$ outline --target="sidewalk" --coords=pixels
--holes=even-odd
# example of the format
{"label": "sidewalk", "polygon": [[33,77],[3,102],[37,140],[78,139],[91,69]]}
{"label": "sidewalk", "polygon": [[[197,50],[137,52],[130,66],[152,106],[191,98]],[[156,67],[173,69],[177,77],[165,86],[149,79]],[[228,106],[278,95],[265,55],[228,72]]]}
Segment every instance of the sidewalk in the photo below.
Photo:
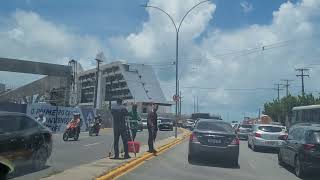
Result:
{"label": "sidewalk", "polygon": [[[68,180],[72,179],[83,180],[87,180],[96,179],[96,178],[106,174],[112,170],[116,169],[118,167],[128,163],[129,161],[133,161],[135,158],[133,153],[131,153],[132,158],[127,160],[122,160],[124,159],[117,160],[109,159],[109,157],[101,159],[91,163],[75,167],[67,170],[61,173],[50,176],[51,177],[42,178],[42,180]],[[173,136],[159,141],[158,140],[155,144],[156,149],[172,142],[176,139]],[[148,154],[151,154],[146,152],[148,149],[147,145],[141,147],[140,151],[141,152],[137,154],[137,158],[141,157]],[[187,132],[186,130],[180,130],[180,132],[178,135],[179,138],[183,137]],[[106,150],[106,157],[108,154],[107,150]]]}

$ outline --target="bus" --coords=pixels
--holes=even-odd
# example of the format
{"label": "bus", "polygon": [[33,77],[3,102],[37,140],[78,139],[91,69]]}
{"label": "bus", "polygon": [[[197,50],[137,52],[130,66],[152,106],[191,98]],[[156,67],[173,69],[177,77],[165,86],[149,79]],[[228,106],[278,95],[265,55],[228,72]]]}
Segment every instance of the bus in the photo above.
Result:
{"label": "bus", "polygon": [[289,118],[289,126],[290,126],[296,123],[307,122],[315,122],[320,123],[320,105],[311,105],[307,106],[303,106],[295,107],[292,109],[292,115],[290,120]]}

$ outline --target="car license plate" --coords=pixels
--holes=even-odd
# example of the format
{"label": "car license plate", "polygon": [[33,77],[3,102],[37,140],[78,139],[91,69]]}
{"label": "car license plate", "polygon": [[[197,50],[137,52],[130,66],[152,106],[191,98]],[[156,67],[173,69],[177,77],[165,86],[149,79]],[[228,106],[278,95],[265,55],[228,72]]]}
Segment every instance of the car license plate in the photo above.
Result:
{"label": "car license plate", "polygon": [[265,143],[268,145],[273,145],[276,144],[272,141],[266,141]]}
{"label": "car license plate", "polygon": [[208,139],[208,142],[211,143],[217,144],[221,143],[221,140],[217,139]]}

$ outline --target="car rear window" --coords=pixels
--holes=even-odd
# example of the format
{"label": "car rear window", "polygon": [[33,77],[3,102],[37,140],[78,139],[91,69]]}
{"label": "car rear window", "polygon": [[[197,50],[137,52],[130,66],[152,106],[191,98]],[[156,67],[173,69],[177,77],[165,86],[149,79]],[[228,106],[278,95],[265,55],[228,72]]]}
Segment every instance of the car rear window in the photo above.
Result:
{"label": "car rear window", "polygon": [[173,122],[169,119],[160,119],[161,122],[166,122],[164,123]]}
{"label": "car rear window", "polygon": [[252,128],[252,125],[247,124],[243,124],[239,127],[244,128]]}
{"label": "car rear window", "polygon": [[197,127],[198,130],[209,130],[213,131],[230,132],[234,132],[234,131],[231,125],[226,123],[220,122],[209,122],[205,121],[203,122],[198,122]]}
{"label": "car rear window", "polygon": [[258,129],[265,132],[279,132],[283,131],[283,128],[274,126],[259,126]]}

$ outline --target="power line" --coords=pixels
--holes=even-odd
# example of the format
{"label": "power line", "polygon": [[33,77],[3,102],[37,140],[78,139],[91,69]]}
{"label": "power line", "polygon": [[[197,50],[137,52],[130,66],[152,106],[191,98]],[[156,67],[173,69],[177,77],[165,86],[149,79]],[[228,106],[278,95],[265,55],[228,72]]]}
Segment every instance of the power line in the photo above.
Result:
{"label": "power line", "polygon": [[286,82],[286,84],[281,84],[286,87],[286,96],[290,95],[289,94],[289,86],[291,85],[288,83],[294,80],[284,79],[280,80]]}
{"label": "power line", "polygon": [[304,77],[310,77],[309,74],[303,74],[307,71],[309,71],[309,68],[299,68],[295,70],[301,73],[295,76],[300,77],[301,77],[302,89],[302,96],[306,95],[305,94],[304,83]]}

